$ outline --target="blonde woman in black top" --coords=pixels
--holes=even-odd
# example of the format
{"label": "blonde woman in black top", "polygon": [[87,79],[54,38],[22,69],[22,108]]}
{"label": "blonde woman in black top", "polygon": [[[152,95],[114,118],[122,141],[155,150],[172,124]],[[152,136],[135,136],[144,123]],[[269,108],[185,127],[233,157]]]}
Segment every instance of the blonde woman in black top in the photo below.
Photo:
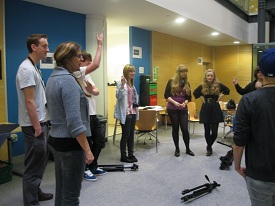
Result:
{"label": "blonde woman in black top", "polygon": [[188,110],[187,105],[190,100],[191,102],[191,91],[187,76],[188,69],[183,65],[179,65],[176,70],[175,76],[171,79],[169,79],[165,90],[164,96],[167,100],[167,110],[172,126],[172,135],[175,146],[175,156],[178,157],[180,156],[179,141],[179,126],[180,126],[182,133],[183,140],[185,144],[186,148],[186,153],[194,157],[194,153],[189,148],[190,137],[188,129]]}
{"label": "blonde woman in black top", "polygon": [[230,89],[218,81],[218,80],[213,69],[209,69],[205,72],[202,84],[195,89],[193,93],[196,99],[201,98],[203,102],[201,107],[200,114],[200,123],[204,123],[205,137],[207,145],[207,151],[206,156],[212,155],[212,146],[217,138],[218,130],[219,123],[224,121],[223,118],[223,114],[220,107],[219,102],[224,95],[229,95]]}

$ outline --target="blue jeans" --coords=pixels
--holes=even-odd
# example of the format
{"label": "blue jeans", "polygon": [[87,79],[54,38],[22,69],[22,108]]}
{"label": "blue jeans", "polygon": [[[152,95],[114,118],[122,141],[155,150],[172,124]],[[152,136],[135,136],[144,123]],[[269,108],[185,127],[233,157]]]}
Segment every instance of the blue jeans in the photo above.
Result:
{"label": "blue jeans", "polygon": [[37,137],[34,137],[34,129],[32,126],[22,127],[22,131],[24,135],[25,143],[25,158],[24,162],[25,166],[25,170],[23,176],[23,200],[25,206],[39,206],[38,193],[44,172],[46,168],[48,156],[47,153],[48,152],[47,145],[47,139],[48,129],[47,125],[43,125],[42,128],[43,132]]}
{"label": "blue jeans", "polygon": [[78,150],[65,152],[61,152],[57,151],[49,144],[49,148],[52,152],[54,157],[55,165],[55,177],[56,181],[55,202],[55,206],[79,206],[79,199],[84,170],[85,158],[83,150]]}
{"label": "blue jeans", "polygon": [[249,195],[251,200],[252,206],[275,206],[275,183],[269,182],[265,182],[253,179],[247,176],[245,178]]}

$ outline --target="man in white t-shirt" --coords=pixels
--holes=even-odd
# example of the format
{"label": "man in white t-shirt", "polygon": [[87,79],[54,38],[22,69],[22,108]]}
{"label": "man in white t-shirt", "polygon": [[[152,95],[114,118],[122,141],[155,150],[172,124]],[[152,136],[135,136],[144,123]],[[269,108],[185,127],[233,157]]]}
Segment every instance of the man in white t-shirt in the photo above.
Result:
{"label": "man in white t-shirt", "polygon": [[[98,162],[97,162],[101,149],[105,147],[105,135],[104,131],[103,126],[100,122],[99,118],[97,117],[96,108],[96,103],[95,96],[99,95],[99,91],[89,74],[85,75],[83,83],[81,85],[84,91],[89,94],[91,95],[91,97],[87,97],[89,101],[90,124],[91,132],[92,136],[87,138],[90,145],[91,150],[94,156],[94,160],[90,165],[86,165],[86,168],[84,174],[84,179],[90,181],[96,181],[97,179],[95,175],[103,175],[107,173],[107,172],[103,170],[98,168]],[[82,55],[84,60],[81,65],[80,70],[82,74],[85,74],[87,66],[91,64],[92,58],[90,54],[84,51],[82,51]]]}
{"label": "man in white t-shirt", "polygon": [[21,63],[18,69],[16,77],[16,85],[18,96],[18,120],[23,132],[25,143],[25,170],[23,176],[23,200],[25,206],[34,205],[40,205],[38,201],[43,201],[53,199],[53,193],[43,193],[40,186],[47,163],[48,155],[47,141],[48,127],[47,123],[48,121],[45,91],[45,85],[40,71],[36,66],[41,59],[45,59],[47,54],[49,51],[47,34],[31,34],[27,40],[27,47],[30,55]]}

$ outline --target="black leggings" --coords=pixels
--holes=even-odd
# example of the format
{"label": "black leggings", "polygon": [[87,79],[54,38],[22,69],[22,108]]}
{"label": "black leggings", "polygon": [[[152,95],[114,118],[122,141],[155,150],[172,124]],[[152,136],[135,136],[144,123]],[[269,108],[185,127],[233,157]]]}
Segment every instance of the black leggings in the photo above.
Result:
{"label": "black leggings", "polygon": [[169,110],[169,109],[167,110],[172,126],[172,135],[176,150],[179,151],[179,126],[180,126],[182,133],[183,140],[185,144],[186,148],[186,150],[189,150],[190,134],[189,136],[188,125],[188,111],[186,110]]}
{"label": "black leggings", "polygon": [[122,124],[121,122],[122,134],[120,144],[121,158],[123,158],[127,157],[126,147],[127,145],[128,151],[128,156],[133,156],[134,150],[134,135],[136,120],[136,114],[130,114],[126,116],[126,119],[125,124]]}
{"label": "black leggings", "polygon": [[210,149],[214,143],[217,137],[218,133],[218,128],[219,124],[217,123],[213,124],[209,123],[204,123],[205,137],[207,145],[208,148]]}

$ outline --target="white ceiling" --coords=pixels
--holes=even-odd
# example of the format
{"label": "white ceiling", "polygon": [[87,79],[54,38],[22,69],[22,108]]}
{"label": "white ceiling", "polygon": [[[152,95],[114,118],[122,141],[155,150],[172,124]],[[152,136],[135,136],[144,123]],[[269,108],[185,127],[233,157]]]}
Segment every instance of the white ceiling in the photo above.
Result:
{"label": "white ceiling", "polygon": [[[221,34],[218,36],[211,36],[211,32],[215,31],[215,30],[207,26],[197,22],[191,19],[187,19],[183,24],[177,24],[173,21],[181,15],[153,4],[145,0],[71,0],[24,0],[26,1],[52,7],[70,11],[83,14],[106,16],[108,34],[118,34],[128,32],[130,26],[136,27],[153,31],[156,31],[179,37],[185,39],[197,42],[211,46],[233,45],[235,38],[225,34]],[[241,42],[241,44],[246,44],[246,42]]]}

